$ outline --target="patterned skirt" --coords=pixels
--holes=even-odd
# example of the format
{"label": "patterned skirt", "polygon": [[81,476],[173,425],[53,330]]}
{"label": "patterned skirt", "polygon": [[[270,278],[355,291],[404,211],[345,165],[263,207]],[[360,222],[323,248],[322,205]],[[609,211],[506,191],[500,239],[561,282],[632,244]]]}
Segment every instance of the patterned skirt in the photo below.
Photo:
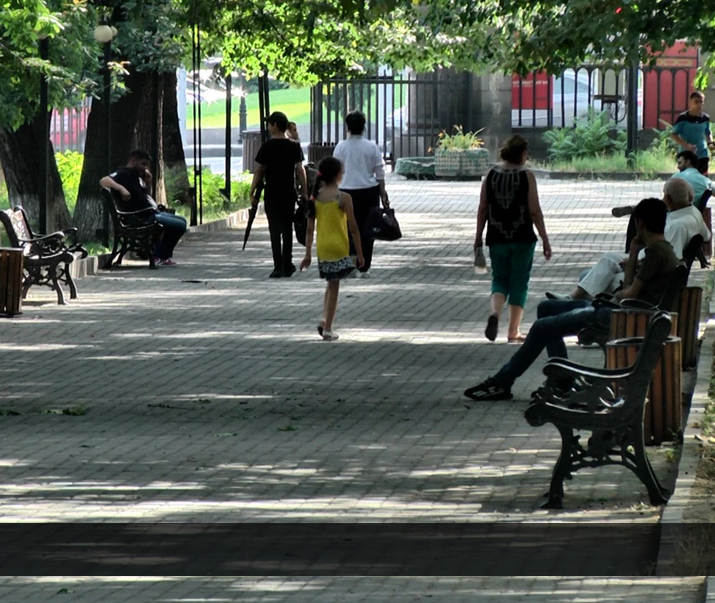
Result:
{"label": "patterned skirt", "polygon": [[346,257],[338,260],[330,261],[324,261],[318,260],[319,276],[328,281],[333,281],[345,278],[356,270],[354,258],[350,257]]}

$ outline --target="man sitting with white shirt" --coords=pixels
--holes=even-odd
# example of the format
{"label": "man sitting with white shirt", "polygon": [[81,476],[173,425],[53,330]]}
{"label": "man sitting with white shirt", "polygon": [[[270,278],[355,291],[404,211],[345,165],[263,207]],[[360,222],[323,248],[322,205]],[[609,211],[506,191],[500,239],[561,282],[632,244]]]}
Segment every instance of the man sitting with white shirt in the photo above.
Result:
{"label": "man sitting with white shirt", "polygon": [[[705,242],[710,239],[710,234],[698,209],[692,205],[694,195],[692,186],[685,179],[672,177],[665,183],[663,191],[663,201],[669,209],[664,234],[665,240],[671,243],[674,253],[679,259],[683,259],[683,251],[692,237],[700,234]],[[547,292],[546,297],[550,299],[590,299],[601,293],[612,293],[622,284],[624,275],[624,266],[629,254],[618,252],[606,252],[598,261],[583,277],[578,285],[570,295],[565,296]]]}

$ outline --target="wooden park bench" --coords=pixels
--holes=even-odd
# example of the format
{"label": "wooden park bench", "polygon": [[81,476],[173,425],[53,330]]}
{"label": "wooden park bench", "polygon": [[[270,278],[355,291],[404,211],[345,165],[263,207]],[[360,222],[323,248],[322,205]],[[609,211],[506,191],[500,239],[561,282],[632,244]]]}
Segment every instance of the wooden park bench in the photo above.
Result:
{"label": "wooden park bench", "polygon": [[[83,258],[87,257],[87,252],[77,241],[77,229],[71,228],[39,237],[33,233],[23,207],[17,207],[0,212],[0,219],[6,231],[12,247],[23,251],[23,268],[22,299],[26,297],[28,291],[33,285],[48,286],[55,291],[60,305],[66,304],[61,284],[66,284],[70,289],[70,299],[77,299],[77,289],[70,272],[70,264],[78,257]],[[71,245],[67,239],[72,239]]]}
{"label": "wooden park bench", "polygon": [[[129,252],[134,252],[141,257],[148,259],[150,269],[156,269],[153,248],[163,235],[163,226],[156,222],[148,223],[147,220],[154,210],[149,208],[131,212],[121,211],[117,209],[116,197],[117,193],[108,188],[103,188],[101,194],[105,210],[111,218],[114,234],[113,249],[107,266],[110,270],[113,265],[121,265],[124,255]],[[116,257],[116,264],[113,263]]]}
{"label": "wooden park bench", "polygon": [[[581,468],[611,465],[623,465],[635,473],[646,487],[653,505],[665,504],[671,494],[657,480],[645,451],[644,434],[644,419],[646,404],[646,396],[653,373],[671,329],[671,319],[667,312],[660,312],[651,320],[645,337],[625,339],[620,342],[639,346],[635,362],[625,369],[601,369],[585,367],[561,358],[551,358],[543,370],[548,379],[525,412],[525,417],[530,425],[538,427],[551,422],[559,431],[562,443],[561,452],[554,469],[546,503],[543,508],[561,509],[564,494],[563,481]],[[589,431],[593,434],[584,445],[578,431]],[[574,384],[567,392],[558,386],[571,378]]]}

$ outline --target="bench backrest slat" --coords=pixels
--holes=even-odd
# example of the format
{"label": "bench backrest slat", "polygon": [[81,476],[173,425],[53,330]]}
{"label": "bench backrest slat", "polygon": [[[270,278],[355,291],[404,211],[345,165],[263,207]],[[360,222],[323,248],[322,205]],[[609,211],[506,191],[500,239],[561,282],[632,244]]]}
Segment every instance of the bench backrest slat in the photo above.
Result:
{"label": "bench backrest slat", "polygon": [[12,247],[17,248],[23,248],[28,244],[22,244],[19,240],[31,240],[32,234],[27,224],[24,212],[21,208],[17,207],[14,209],[8,209],[0,212],[0,219],[8,235]]}

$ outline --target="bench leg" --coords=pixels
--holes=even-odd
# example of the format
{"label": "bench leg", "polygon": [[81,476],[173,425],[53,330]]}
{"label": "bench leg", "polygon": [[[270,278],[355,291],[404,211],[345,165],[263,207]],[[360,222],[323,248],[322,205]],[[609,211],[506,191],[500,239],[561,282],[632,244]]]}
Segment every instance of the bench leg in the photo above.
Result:
{"label": "bench leg", "polygon": [[564,479],[571,477],[573,453],[574,445],[578,442],[579,436],[576,436],[571,428],[557,425],[562,441],[562,447],[561,452],[553,471],[552,478],[549,490],[546,496],[548,496],[548,502],[541,506],[544,509],[562,509],[564,492],[563,485]]}
{"label": "bench leg", "polygon": [[67,305],[61,285],[57,271],[58,267],[56,265],[48,267],[48,279],[50,287],[56,292],[58,300],[58,305]]}
{"label": "bench leg", "polygon": [[66,264],[64,270],[64,275],[66,278],[66,282],[70,289],[70,299],[77,299],[77,290],[76,285],[72,277],[70,272],[70,268],[69,264]]}
{"label": "bench leg", "polygon": [[113,248],[111,253],[107,267],[109,269],[113,268],[113,263],[118,254],[118,248],[120,235],[115,235],[114,240]]}
{"label": "bench leg", "polygon": [[623,464],[632,470],[646,487],[649,494],[651,504],[655,506],[666,504],[670,497],[670,491],[662,486],[659,482],[653,470],[645,450],[642,426],[642,421],[640,429],[631,426],[629,440],[634,452],[635,462],[628,463],[624,462]]}

